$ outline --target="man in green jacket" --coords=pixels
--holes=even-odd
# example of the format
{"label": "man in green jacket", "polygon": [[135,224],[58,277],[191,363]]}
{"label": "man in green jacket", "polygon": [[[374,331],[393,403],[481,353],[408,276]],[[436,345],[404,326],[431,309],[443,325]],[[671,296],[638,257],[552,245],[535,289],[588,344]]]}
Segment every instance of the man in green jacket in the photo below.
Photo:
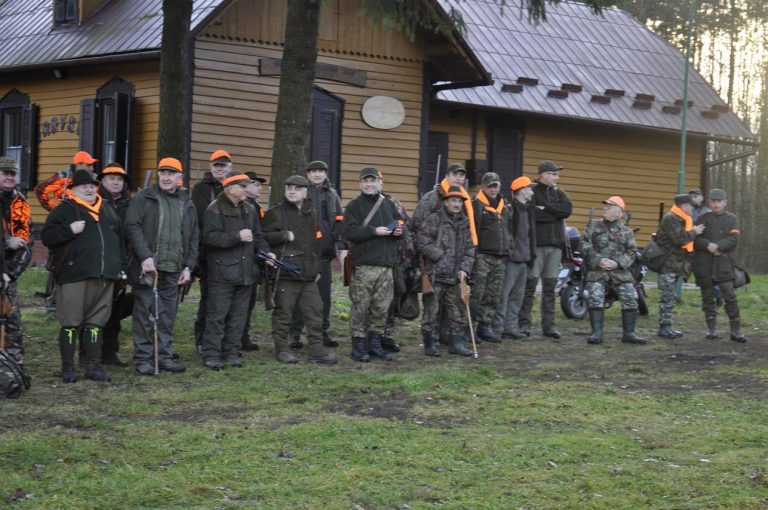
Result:
{"label": "man in green jacket", "polygon": [[298,304],[307,327],[309,348],[308,361],[312,363],[333,364],[338,362],[337,358],[327,354],[322,343],[322,303],[317,284],[320,277],[320,240],[322,236],[315,210],[306,198],[309,183],[304,176],[293,175],[285,180],[284,187],[285,201],[269,209],[265,215],[262,227],[267,242],[279,258],[299,265],[302,269],[298,275],[283,271],[275,271],[271,277],[275,306],[272,317],[272,334],[277,360],[282,363],[298,363],[299,359],[288,350],[288,341],[293,307]]}
{"label": "man in green jacket", "polygon": [[705,226],[705,232],[695,239],[694,271],[697,285],[701,288],[702,305],[708,330],[707,338],[714,339],[719,338],[716,327],[717,311],[715,293],[715,284],[719,285],[725,303],[724,308],[730,322],[730,339],[743,344],[748,339],[741,331],[740,311],[734,288],[734,264],[730,254],[737,248],[740,235],[739,223],[736,215],[725,210],[727,203],[727,196],[724,190],[715,188],[710,191],[709,204],[711,211],[701,215],[695,223]]}
{"label": "man in green jacket", "polygon": [[110,381],[110,377],[100,366],[102,330],[111,314],[114,281],[123,276],[124,263],[121,222],[111,208],[104,206],[101,198],[98,194],[98,183],[88,170],[78,170],[74,175],[71,189],[72,197],[62,200],[51,212],[47,218],[41,234],[43,244],[53,251],[53,271],[56,277],[57,289],[57,305],[56,316],[60,323],[59,344],[62,362],[61,376],[64,383],[71,383],[77,381],[74,365],[74,355],[78,336],[84,345],[85,361],[85,378],[97,381]]}
{"label": "man in green jacket", "polygon": [[[198,244],[197,214],[186,190],[177,188],[182,168],[180,161],[174,158],[163,158],[158,165],[156,184],[140,191],[133,199],[126,214],[126,231],[131,254],[129,273],[134,293],[133,325],[134,361],[136,372],[141,375],[154,375],[153,327],[158,327],[159,347],[159,369],[174,373],[184,372],[185,367],[173,360],[173,328],[177,312],[179,286],[188,283],[197,260]],[[158,307],[154,309],[152,288],[157,277]],[[151,318],[156,314],[159,319],[154,326]]]}

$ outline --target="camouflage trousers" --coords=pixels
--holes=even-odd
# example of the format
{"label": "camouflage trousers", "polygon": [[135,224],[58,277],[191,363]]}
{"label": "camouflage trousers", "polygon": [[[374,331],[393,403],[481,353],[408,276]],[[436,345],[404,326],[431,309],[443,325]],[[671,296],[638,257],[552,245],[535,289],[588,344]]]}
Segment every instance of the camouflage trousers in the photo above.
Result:
{"label": "camouflage trousers", "polygon": [[351,302],[350,319],[350,337],[366,338],[368,331],[383,332],[388,312],[394,296],[393,272],[391,267],[362,265],[354,268],[349,287],[349,294]]}
{"label": "camouflage trousers", "polygon": [[492,325],[495,319],[497,305],[500,299],[506,271],[506,257],[500,257],[481,253],[476,256],[472,277],[473,284],[470,303],[473,320],[478,323]]}
{"label": "camouflage trousers", "polygon": [[[430,295],[422,295],[424,308],[421,329],[423,334],[437,338],[438,334],[442,337],[449,337],[453,335],[463,335],[467,322],[465,306],[461,299],[460,285],[456,283],[451,285],[435,282],[433,286],[434,293]],[[441,314],[448,329],[447,331],[440,331],[441,319]]]}
{"label": "camouflage trousers", "polygon": [[658,273],[657,285],[660,295],[659,311],[658,320],[659,325],[671,325],[673,320],[673,314],[676,302],[676,287],[677,281],[680,275],[676,273]]}
{"label": "camouflage trousers", "polygon": [[[638,298],[637,293],[632,283],[616,283],[610,285],[613,285],[619,296],[622,310],[632,310],[638,308]],[[606,283],[601,281],[588,282],[585,289],[588,294],[587,300],[587,304],[590,309],[597,308],[603,308],[606,289]]]}
{"label": "camouflage trousers", "polygon": [[21,316],[17,286],[17,279],[8,283],[6,289],[12,307],[11,311],[6,318],[7,319],[5,333],[6,340],[12,341],[20,345],[22,342],[22,331]]}

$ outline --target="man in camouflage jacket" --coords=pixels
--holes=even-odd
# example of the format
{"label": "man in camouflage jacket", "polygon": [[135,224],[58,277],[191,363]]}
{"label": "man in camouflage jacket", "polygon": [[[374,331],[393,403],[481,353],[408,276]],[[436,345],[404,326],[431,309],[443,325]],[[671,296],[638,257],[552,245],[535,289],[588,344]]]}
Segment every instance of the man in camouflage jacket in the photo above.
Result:
{"label": "man in camouflage jacket", "polygon": [[617,292],[621,301],[623,334],[621,342],[642,344],[646,341],[635,334],[635,326],[638,313],[638,297],[634,285],[634,278],[629,269],[635,259],[636,244],[633,231],[624,225],[621,219],[625,206],[623,199],[618,196],[613,196],[603,201],[603,218],[592,222],[586,227],[581,240],[582,253],[586,266],[587,274],[586,281],[587,302],[592,332],[588,340],[589,344],[598,344],[603,342],[604,298],[607,287],[612,286]]}

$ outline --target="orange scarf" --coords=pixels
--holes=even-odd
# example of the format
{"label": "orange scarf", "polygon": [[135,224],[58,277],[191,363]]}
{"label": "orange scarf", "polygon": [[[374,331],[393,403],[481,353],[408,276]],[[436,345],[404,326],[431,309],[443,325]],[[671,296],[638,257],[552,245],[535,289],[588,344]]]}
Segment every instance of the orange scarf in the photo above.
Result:
{"label": "orange scarf", "polygon": [[[465,210],[467,214],[469,222],[470,232],[474,247],[478,245],[478,239],[476,231],[474,216],[470,196],[463,187],[460,187],[462,195],[464,198]],[[444,195],[448,193],[450,186],[448,181],[445,177],[440,184]]]}
{"label": "orange scarf", "polygon": [[97,198],[95,204],[91,205],[77,197],[73,196],[71,198],[75,203],[80,205],[86,209],[89,213],[92,218],[97,222],[99,221],[99,217],[100,209],[102,205],[102,197],[97,194]]}
{"label": "orange scarf", "polygon": [[505,203],[503,197],[499,197],[499,202],[496,208],[490,206],[490,201],[483,191],[479,191],[476,197],[484,206],[484,210],[488,212],[495,213],[500,218],[504,208]]}
{"label": "orange scarf", "polygon": [[[671,208],[671,212],[681,218],[685,221],[685,231],[689,232],[693,230],[693,220],[691,216],[686,213],[676,205]],[[681,246],[683,249],[690,253],[694,252],[694,245],[693,241],[690,241]]]}

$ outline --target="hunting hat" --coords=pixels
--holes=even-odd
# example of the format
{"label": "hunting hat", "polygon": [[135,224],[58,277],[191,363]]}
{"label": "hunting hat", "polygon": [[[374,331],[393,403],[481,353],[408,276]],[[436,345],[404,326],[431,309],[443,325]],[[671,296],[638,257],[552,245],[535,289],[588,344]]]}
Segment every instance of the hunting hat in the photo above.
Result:
{"label": "hunting hat", "polygon": [[463,200],[466,198],[462,192],[462,188],[455,186],[451,186],[445,194],[443,199],[446,199],[454,197],[460,198]]}
{"label": "hunting hat", "polygon": [[674,197],[674,201],[675,205],[679,206],[681,205],[688,204],[692,205],[693,204],[693,200],[691,196],[691,194],[681,194]]}
{"label": "hunting hat", "polygon": [[380,171],[374,167],[366,167],[360,170],[360,178],[361,180],[367,177],[375,177],[381,179],[382,176]]}
{"label": "hunting hat", "polygon": [[538,166],[538,172],[539,174],[547,172],[557,172],[561,171],[565,167],[557,165],[552,161],[548,160],[545,160],[540,162]]}
{"label": "hunting hat", "polygon": [[694,188],[689,191],[690,196],[691,195],[703,195],[703,191],[699,188]]}
{"label": "hunting hat", "polygon": [[726,192],[724,190],[716,188],[711,189],[709,195],[709,200],[715,200],[719,201],[722,200],[726,200],[727,198]]}
{"label": "hunting hat", "polygon": [[177,158],[168,157],[160,160],[158,164],[158,170],[164,170],[178,172],[182,173],[182,164]]}
{"label": "hunting hat", "polygon": [[324,162],[319,160],[315,160],[307,164],[305,171],[308,172],[312,170],[322,170],[327,172],[328,170],[328,165]]}
{"label": "hunting hat", "polygon": [[210,157],[210,162],[222,162],[224,163],[233,161],[230,155],[227,151],[219,149],[213,152]]}
{"label": "hunting hat", "polygon": [[118,175],[124,178],[127,178],[127,174],[125,170],[120,163],[114,162],[107,165],[101,172],[98,177],[101,179],[106,175]]}
{"label": "hunting hat", "polygon": [[15,159],[11,157],[4,156],[0,158],[0,171],[11,172],[18,172],[17,164]]}
{"label": "hunting hat", "polygon": [[447,173],[464,173],[466,176],[466,170],[464,166],[462,164],[458,163],[453,163],[447,167]]}
{"label": "hunting hat", "polygon": [[74,187],[81,185],[90,184],[98,185],[98,181],[96,180],[91,172],[87,170],[77,170],[74,174],[71,186]]}
{"label": "hunting hat", "polygon": [[623,199],[619,196],[612,196],[607,199],[602,201],[602,203],[608,205],[617,206],[621,208],[623,211],[625,208],[625,203]]}
{"label": "hunting hat", "polygon": [[253,182],[245,173],[233,171],[234,172],[229,172],[222,182],[222,186],[226,187],[237,184],[242,186],[246,186]]}
{"label": "hunting hat", "polygon": [[500,178],[498,174],[493,172],[487,172],[482,176],[481,183],[484,186],[489,186],[493,184],[497,184],[500,185]]}
{"label": "hunting hat", "polygon": [[529,177],[525,176],[521,176],[512,181],[511,186],[512,191],[517,191],[523,188],[530,187],[532,188],[537,186],[537,183],[532,181]]}
{"label": "hunting hat", "polygon": [[250,179],[255,182],[265,183],[267,179],[260,177],[257,173],[252,171],[247,171],[249,172],[245,172],[245,173],[249,178]]}
{"label": "hunting hat", "polygon": [[73,165],[82,164],[92,165],[97,162],[99,161],[92,157],[88,152],[84,151],[79,151],[73,156],[72,163]]}
{"label": "hunting hat", "polygon": [[291,185],[298,186],[308,188],[309,184],[308,180],[304,177],[299,175],[292,175],[284,181],[284,186]]}

